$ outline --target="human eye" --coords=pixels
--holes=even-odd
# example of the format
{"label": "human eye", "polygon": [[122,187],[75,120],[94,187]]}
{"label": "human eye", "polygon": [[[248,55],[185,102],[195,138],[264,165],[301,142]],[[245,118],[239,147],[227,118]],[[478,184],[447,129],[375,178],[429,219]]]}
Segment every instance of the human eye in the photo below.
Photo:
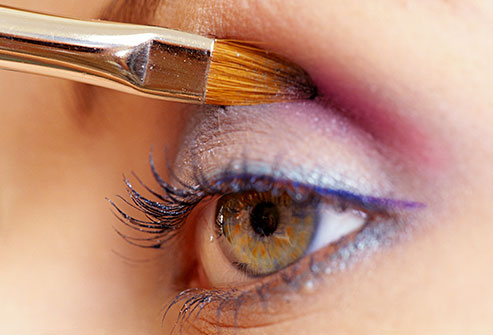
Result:
{"label": "human eye", "polygon": [[[326,278],[338,272],[350,272],[352,265],[384,246],[392,245],[409,227],[407,216],[423,205],[404,197],[406,186],[394,180],[390,166],[377,150],[369,145],[366,137],[320,101],[250,107],[204,108],[190,116],[187,129],[165,179],[158,173],[155,161],[151,158],[151,168],[160,190],[145,186],[152,196],[146,196],[127,180],[127,185],[132,204],[146,214],[144,218],[130,216],[116,206],[125,224],[146,234],[138,237],[121,233],[129,242],[146,247],[187,250],[186,264],[181,264],[180,291],[167,307],[164,323],[184,327],[189,323],[206,322],[217,327],[251,327],[253,322],[248,317],[260,303],[277,306],[275,300],[287,296],[297,297],[321,289]],[[261,316],[254,322],[269,322],[268,316]],[[307,142],[312,144],[311,150],[306,150]]]}
{"label": "human eye", "polygon": [[[226,177],[220,178],[213,183],[224,185],[213,194],[220,194],[202,211],[197,234],[199,263],[204,273],[204,286],[224,286],[234,283],[247,282],[279,272],[305,257],[311,257],[312,269],[329,272],[337,270],[314,257],[315,252],[326,247],[331,247],[324,253],[334,256],[344,248],[349,253],[348,245],[352,244],[354,254],[357,248],[363,249],[368,242],[360,234],[365,228],[367,232],[375,226],[391,219],[391,211],[397,209],[419,207],[419,203],[368,197],[338,189],[322,188],[282,179],[275,179],[267,175],[256,175],[248,173],[248,168],[244,166],[245,171],[234,173],[228,172]],[[346,266],[337,262],[338,266]]]}

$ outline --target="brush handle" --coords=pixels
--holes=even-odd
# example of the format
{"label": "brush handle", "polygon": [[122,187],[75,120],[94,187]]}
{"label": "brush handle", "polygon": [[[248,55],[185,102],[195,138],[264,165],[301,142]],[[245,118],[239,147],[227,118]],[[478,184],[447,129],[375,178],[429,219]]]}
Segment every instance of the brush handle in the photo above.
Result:
{"label": "brush handle", "polygon": [[207,78],[214,40],[200,36],[163,28],[98,21],[87,21],[64,18],[24,11],[0,6],[0,68],[45,75],[74,80],[135,94],[168,100],[193,103],[204,103]]}

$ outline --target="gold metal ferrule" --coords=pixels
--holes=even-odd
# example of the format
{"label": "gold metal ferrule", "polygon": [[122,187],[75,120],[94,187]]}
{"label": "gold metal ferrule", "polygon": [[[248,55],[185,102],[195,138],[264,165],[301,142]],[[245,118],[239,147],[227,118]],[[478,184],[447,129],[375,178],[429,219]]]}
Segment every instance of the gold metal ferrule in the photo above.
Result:
{"label": "gold metal ferrule", "polygon": [[207,79],[214,41],[205,37],[163,28],[99,21],[85,21],[58,17],[8,8],[0,7],[0,68],[40,74],[69,79],[145,96],[160,97],[167,100],[194,103],[204,103]]}

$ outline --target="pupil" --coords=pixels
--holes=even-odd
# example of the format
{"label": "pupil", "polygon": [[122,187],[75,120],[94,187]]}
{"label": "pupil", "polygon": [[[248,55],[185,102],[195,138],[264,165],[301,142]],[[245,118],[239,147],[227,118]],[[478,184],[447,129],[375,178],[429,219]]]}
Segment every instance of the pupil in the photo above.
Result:
{"label": "pupil", "polygon": [[250,215],[250,222],[253,229],[256,233],[262,236],[268,236],[274,233],[278,227],[279,219],[279,212],[276,205],[270,202],[259,202],[253,209]]}

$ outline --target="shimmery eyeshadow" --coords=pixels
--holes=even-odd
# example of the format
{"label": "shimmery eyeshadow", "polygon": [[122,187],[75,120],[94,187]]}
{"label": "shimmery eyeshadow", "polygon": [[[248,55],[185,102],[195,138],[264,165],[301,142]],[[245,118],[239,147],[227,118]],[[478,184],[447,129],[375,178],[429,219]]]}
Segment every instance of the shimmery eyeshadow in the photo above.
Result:
{"label": "shimmery eyeshadow", "polygon": [[185,180],[193,176],[190,166],[199,165],[203,174],[211,176],[225,168],[225,164],[230,164],[227,168],[237,174],[244,170],[243,162],[248,162],[247,172],[254,175],[268,175],[325,188],[345,190],[354,193],[363,193],[382,198],[399,198],[400,194],[395,192],[404,188],[401,178],[395,178],[394,160],[389,156],[383,154],[380,148],[373,146],[372,138],[352,126],[348,121],[332,110],[312,102],[281,105],[260,106],[253,108],[230,107],[223,109],[205,108],[192,117],[184,137],[180,144],[174,167],[179,171],[179,176]]}

